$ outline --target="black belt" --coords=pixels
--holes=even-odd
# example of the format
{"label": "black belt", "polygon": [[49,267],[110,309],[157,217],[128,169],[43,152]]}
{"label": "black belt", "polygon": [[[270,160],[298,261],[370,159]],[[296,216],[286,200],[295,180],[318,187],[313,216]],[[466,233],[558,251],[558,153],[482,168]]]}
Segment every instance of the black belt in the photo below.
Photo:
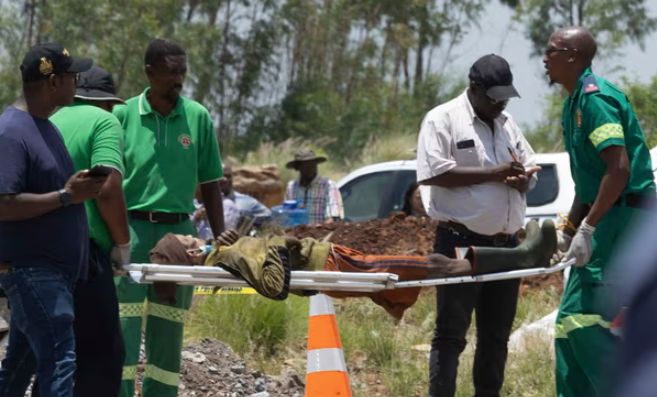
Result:
{"label": "black belt", "polygon": [[179,213],[150,212],[136,210],[129,211],[131,219],[148,221],[152,223],[169,224],[178,224],[190,219],[189,214]]}
{"label": "black belt", "polygon": [[649,209],[654,208],[657,203],[657,197],[653,196],[642,195],[631,193],[630,194],[622,195],[619,198],[614,204],[614,206],[623,207],[639,208],[644,209]]}
{"label": "black belt", "polygon": [[516,235],[512,234],[498,233],[494,235],[485,235],[474,232],[467,228],[465,225],[451,221],[446,222],[444,221],[438,221],[438,227],[449,230],[458,234],[469,237],[474,237],[489,241],[492,245],[497,247],[506,246],[508,242]]}

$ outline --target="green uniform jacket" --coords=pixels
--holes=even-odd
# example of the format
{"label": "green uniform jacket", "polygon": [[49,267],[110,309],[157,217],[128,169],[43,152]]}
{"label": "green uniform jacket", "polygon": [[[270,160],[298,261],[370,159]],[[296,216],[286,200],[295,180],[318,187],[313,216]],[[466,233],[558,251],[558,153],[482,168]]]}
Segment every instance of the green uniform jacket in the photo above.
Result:
{"label": "green uniform jacket", "polygon": [[597,196],[602,179],[606,171],[606,166],[599,153],[608,147],[616,145],[626,147],[631,167],[630,178],[622,194],[635,193],[647,195],[654,194],[655,187],[650,154],[639,122],[626,95],[615,86],[606,80],[594,75],[590,69],[586,69],[580,79],[574,94],[568,97],[564,103],[562,120],[566,150],[570,156],[571,171],[575,184],[576,194],[582,204],[593,204]]}
{"label": "green uniform jacket", "polygon": [[592,205],[597,198],[601,183],[606,171],[606,166],[599,153],[610,146],[622,146],[626,148],[630,164],[630,178],[622,193],[620,205],[615,205],[603,218],[597,226],[593,238],[593,254],[582,275],[584,282],[599,282],[603,276],[603,270],[613,252],[614,247],[621,243],[625,229],[637,211],[624,205],[623,197],[629,194],[644,195],[655,195],[655,186],[649,149],[638,120],[626,95],[610,82],[593,74],[588,67],[581,76],[573,95],[569,96],[564,103],[562,121],[566,151],[569,153],[571,172],[575,185],[576,196],[582,204]]}

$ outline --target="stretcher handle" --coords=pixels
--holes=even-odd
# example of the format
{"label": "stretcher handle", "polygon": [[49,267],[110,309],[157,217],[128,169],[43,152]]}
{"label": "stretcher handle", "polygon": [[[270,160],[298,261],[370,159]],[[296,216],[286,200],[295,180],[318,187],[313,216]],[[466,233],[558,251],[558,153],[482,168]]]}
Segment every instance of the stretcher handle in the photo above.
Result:
{"label": "stretcher handle", "polygon": [[395,288],[412,288],[428,286],[444,285],[465,283],[482,282],[494,281],[528,277],[559,272],[575,264],[576,260],[574,257],[569,260],[550,267],[518,270],[481,275],[457,277],[401,282],[396,283]]}

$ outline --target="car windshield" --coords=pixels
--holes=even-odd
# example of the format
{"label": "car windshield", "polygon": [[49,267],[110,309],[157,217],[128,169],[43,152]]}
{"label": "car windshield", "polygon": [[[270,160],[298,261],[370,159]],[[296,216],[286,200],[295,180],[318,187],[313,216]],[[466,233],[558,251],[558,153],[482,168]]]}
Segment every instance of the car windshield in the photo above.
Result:
{"label": "car windshield", "polygon": [[538,164],[543,168],[537,173],[538,181],[534,189],[528,192],[527,197],[527,205],[530,207],[536,207],[548,204],[556,200],[559,190],[559,183],[558,181],[556,165],[552,164]]}

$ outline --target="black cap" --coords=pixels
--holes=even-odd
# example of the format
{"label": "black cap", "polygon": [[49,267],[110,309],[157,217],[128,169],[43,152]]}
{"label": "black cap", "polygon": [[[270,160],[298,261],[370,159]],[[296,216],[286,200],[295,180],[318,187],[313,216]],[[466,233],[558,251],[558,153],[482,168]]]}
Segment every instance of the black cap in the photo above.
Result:
{"label": "black cap", "polygon": [[496,100],[503,101],[515,97],[521,97],[513,85],[513,77],[508,62],[503,58],[494,54],[489,54],[478,59],[473,65],[470,70],[469,78],[471,82],[482,85],[487,91],[487,95]]}
{"label": "black cap", "polygon": [[117,97],[112,76],[109,72],[97,66],[93,66],[88,71],[81,73],[75,97],[78,98],[93,101],[114,101],[125,104],[123,100]]}
{"label": "black cap", "polygon": [[32,82],[47,78],[52,74],[69,73],[79,73],[87,71],[93,65],[93,60],[89,58],[77,58],[71,57],[67,50],[57,43],[42,43],[32,47],[25,56],[21,65],[22,78],[24,83]]}

